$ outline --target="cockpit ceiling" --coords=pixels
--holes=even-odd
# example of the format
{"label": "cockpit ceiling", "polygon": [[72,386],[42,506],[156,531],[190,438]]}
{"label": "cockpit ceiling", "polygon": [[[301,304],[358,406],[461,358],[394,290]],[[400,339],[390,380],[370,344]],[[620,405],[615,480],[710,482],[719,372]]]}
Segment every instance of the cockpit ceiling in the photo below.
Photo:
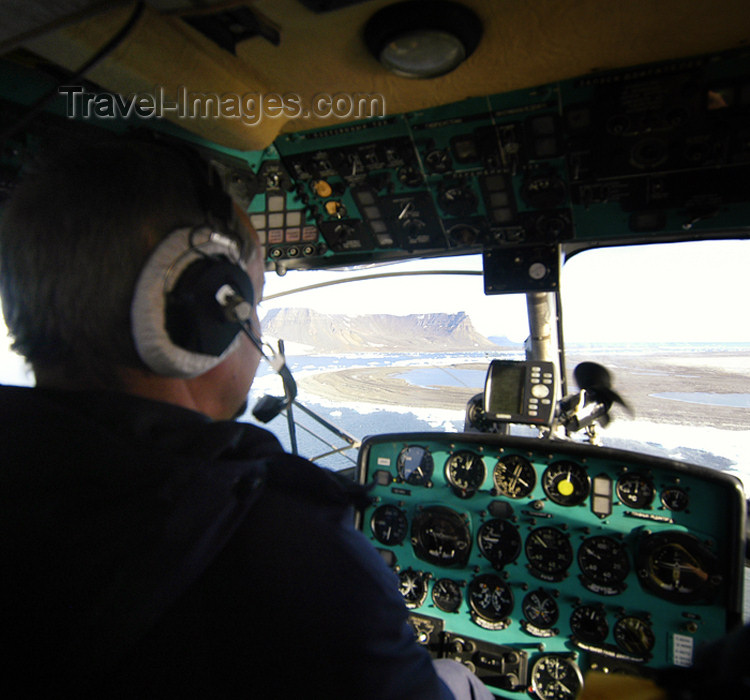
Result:
{"label": "cockpit ceiling", "polygon": [[[210,4],[222,9],[246,5],[265,23],[279,32],[278,46],[260,35],[237,43],[235,56],[221,48],[180,19],[181,14],[196,12],[196,4],[171,0],[152,0],[125,41],[86,77],[106,90],[127,94],[153,91],[157,85],[174,94],[181,86],[192,92],[246,95],[295,94],[306,103],[319,94],[382,94],[388,114],[397,114],[543,84],[604,70],[737,48],[750,41],[750,16],[746,0],[634,0],[616,3],[609,0],[537,0],[533,3],[504,0],[461,0],[481,18],[484,34],[475,52],[452,73],[423,81],[399,77],[387,72],[368,51],[362,39],[363,26],[376,11],[394,0],[367,0],[355,3],[323,2],[319,5],[345,5],[339,9],[316,13],[299,0],[259,0],[242,3],[200,3],[203,12]],[[14,19],[6,23],[2,47],[20,46],[71,71],[86,62],[127,20],[136,4],[128,2],[70,23],[69,16],[95,6],[111,8],[113,3],[83,3],[72,1],[56,4],[54,13],[41,2],[2,2]],[[181,125],[208,140],[242,151],[266,148],[280,133],[313,129],[333,121],[313,117],[292,119],[281,117],[264,119],[252,127],[237,120],[196,119]]]}

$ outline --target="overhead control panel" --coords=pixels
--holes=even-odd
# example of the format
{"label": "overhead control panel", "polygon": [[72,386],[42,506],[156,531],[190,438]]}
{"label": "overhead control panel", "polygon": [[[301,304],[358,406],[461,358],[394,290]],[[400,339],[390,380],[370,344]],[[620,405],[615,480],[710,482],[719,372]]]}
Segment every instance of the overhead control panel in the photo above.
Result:
{"label": "overhead control panel", "polygon": [[[750,192],[745,185],[750,175],[750,52],[744,51],[593,75],[589,77],[353,124],[281,136],[264,154],[251,207],[252,220],[266,242],[268,263],[284,268],[317,267],[444,252],[499,251],[503,268],[489,281],[487,293],[501,293],[517,289],[548,290],[556,289],[556,247],[562,244],[684,238],[722,231],[746,234],[750,229]],[[503,252],[510,246],[518,252],[519,271]],[[497,259],[489,259],[486,266],[495,271]],[[506,289],[501,280],[517,276]]]}
{"label": "overhead control panel", "polygon": [[88,139],[103,128],[115,131],[152,128],[166,138],[190,140],[221,168],[234,196],[246,207],[263,243],[268,269],[319,268],[445,254],[483,252],[486,294],[557,290],[560,251],[603,244],[750,235],[750,50],[744,50],[596,74],[529,89],[465,101],[431,109],[282,135],[265,151],[239,152],[200,142],[163,120],[145,120],[134,106],[130,119],[68,119],[63,97],[46,112],[27,120],[28,105],[49,87],[49,79],[27,66],[0,60],[0,129],[8,140],[0,158],[0,203],[11,191],[22,163],[46,143],[75,138]]}
{"label": "overhead control panel", "polygon": [[698,646],[721,636],[740,621],[745,503],[741,486],[735,478],[716,471],[621,451],[564,442],[469,434],[422,433],[384,435],[366,439],[360,452],[359,479],[374,484],[372,505],[359,514],[359,526],[395,572],[418,640],[436,657],[455,658],[473,669],[500,697],[573,700],[588,668],[647,676],[658,666],[691,666]]}

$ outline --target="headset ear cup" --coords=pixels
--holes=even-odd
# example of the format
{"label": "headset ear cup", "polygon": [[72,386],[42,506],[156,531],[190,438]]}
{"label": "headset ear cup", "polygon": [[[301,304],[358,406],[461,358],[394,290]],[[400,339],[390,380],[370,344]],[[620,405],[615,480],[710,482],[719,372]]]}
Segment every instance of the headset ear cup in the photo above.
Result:
{"label": "headset ear cup", "polygon": [[225,317],[216,297],[217,291],[225,284],[231,285],[246,300],[253,302],[253,287],[248,275],[240,265],[234,262],[236,255],[233,242],[220,237],[213,237],[196,249],[192,242],[196,235],[192,228],[174,231],[156,248],[146,263],[136,284],[131,310],[131,328],[137,352],[145,364],[154,372],[164,376],[190,378],[203,374],[219,364],[237,348],[241,326]]}

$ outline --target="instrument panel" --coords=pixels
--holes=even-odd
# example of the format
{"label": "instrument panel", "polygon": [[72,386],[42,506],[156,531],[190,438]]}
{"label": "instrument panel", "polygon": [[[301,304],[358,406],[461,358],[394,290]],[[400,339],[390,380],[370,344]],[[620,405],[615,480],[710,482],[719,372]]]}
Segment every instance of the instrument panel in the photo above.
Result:
{"label": "instrument panel", "polygon": [[[263,243],[266,269],[316,269],[419,257],[483,252],[486,294],[557,290],[561,247],[567,252],[597,244],[638,243],[733,235],[746,238],[750,216],[750,196],[745,185],[750,175],[750,51],[744,49],[596,74],[502,94],[477,97],[441,107],[401,114],[387,114],[365,121],[280,135],[265,151],[234,151],[206,143],[194,145],[219,169],[235,199],[244,206]],[[69,119],[63,97],[25,125],[26,106],[46,89],[48,78],[27,66],[0,60],[0,129],[14,131],[23,124],[0,157],[0,202],[11,192],[25,159],[48,143],[72,138],[89,139],[103,128],[118,131],[144,127],[137,108],[129,119]],[[164,120],[151,122],[164,139],[195,140]]]}
{"label": "instrument panel", "polygon": [[503,94],[478,97],[433,109],[381,117],[358,123],[281,135],[263,155],[250,189],[249,214],[266,247],[267,263],[279,269],[323,267],[442,253],[484,252],[486,294],[557,290],[558,245],[584,247],[594,241],[674,240],[716,232],[747,231],[750,202],[744,183],[749,175],[750,55],[744,50],[597,74]]}
{"label": "instrument panel", "polygon": [[455,658],[470,667],[500,697],[572,700],[581,687],[588,668],[648,676],[653,669],[669,665],[689,666],[699,645],[721,636],[740,621],[745,501],[741,485],[734,477],[708,469],[622,451],[573,443],[491,435],[423,433],[382,435],[366,439],[360,452],[358,480],[373,484],[373,504],[358,514],[358,525],[396,573],[417,639],[436,657]]}

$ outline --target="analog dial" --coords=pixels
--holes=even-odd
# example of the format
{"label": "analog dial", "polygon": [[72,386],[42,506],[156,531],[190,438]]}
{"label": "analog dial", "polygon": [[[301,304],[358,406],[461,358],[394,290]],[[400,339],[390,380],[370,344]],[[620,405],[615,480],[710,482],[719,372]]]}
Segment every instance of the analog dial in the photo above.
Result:
{"label": "analog dial", "polygon": [[662,504],[668,509],[677,512],[685,510],[689,504],[689,497],[685,490],[678,487],[671,487],[664,490],[661,497]]}
{"label": "analog dial", "polygon": [[446,478],[452,489],[459,497],[466,498],[473,496],[482,485],[486,476],[486,469],[483,461],[479,455],[467,450],[462,450],[452,455],[447,461],[445,467]]}
{"label": "analog dial", "polygon": [[654,497],[654,488],[652,482],[646,477],[640,474],[631,473],[623,475],[618,481],[616,489],[619,500],[625,505],[630,507],[642,509],[651,505]]}
{"label": "analog dial", "polygon": [[553,527],[543,527],[532,531],[528,536],[525,545],[525,551],[533,573],[538,572],[552,580],[560,580],[573,561],[573,552],[568,537],[561,531]]}
{"label": "analog dial", "polygon": [[585,468],[578,463],[566,460],[562,460],[551,464],[545,471],[542,478],[542,486],[548,497],[555,503],[565,506],[573,506],[583,503],[588,496],[590,488],[590,481]]}
{"label": "analog dial", "polygon": [[556,654],[548,654],[541,657],[534,662],[530,672],[532,690],[542,700],[574,700],[583,686],[583,680],[581,672],[576,663],[571,658]]}
{"label": "analog dial", "polygon": [[397,176],[398,180],[403,184],[409,187],[417,187],[423,184],[423,178],[421,172],[416,168],[410,165],[406,165],[398,170]]}
{"label": "analog dial", "polygon": [[513,594],[510,586],[495,574],[483,574],[472,580],[468,589],[468,596],[470,608],[478,619],[491,623],[497,623],[506,619],[512,611],[514,603]]}
{"label": "analog dial", "polygon": [[680,531],[667,531],[650,535],[643,540],[639,547],[636,566],[638,578],[643,586],[657,595],[668,600],[679,601],[688,601],[713,595],[716,587],[721,581],[721,576],[717,575],[718,565],[716,556],[694,536]]}
{"label": "analog dial", "polygon": [[519,455],[508,455],[498,460],[493,472],[493,480],[498,493],[509,498],[518,499],[528,496],[532,491],[536,483],[536,474],[533,466],[528,460]]}
{"label": "analog dial", "polygon": [[467,216],[471,214],[476,210],[478,202],[476,195],[466,186],[455,184],[450,184],[442,187],[438,197],[438,201],[443,211],[453,216]]}
{"label": "analog dial", "polygon": [[570,618],[570,627],[573,634],[579,641],[595,644],[601,643],[606,639],[609,629],[605,611],[601,606],[595,605],[581,605],[574,610]]}
{"label": "analog dial", "polygon": [[420,446],[413,445],[406,447],[401,451],[397,460],[397,470],[399,475],[403,480],[412,485],[425,485],[429,483],[434,470],[434,461],[432,456],[428,449]]}
{"label": "analog dial", "polygon": [[655,645],[655,636],[649,624],[644,620],[636,616],[628,616],[620,619],[615,625],[613,631],[613,635],[619,647],[625,652],[639,656],[644,656],[649,654]]}
{"label": "analog dial", "polygon": [[504,520],[494,519],[486,522],[480,527],[477,536],[477,541],[481,552],[490,562],[494,568],[500,569],[516,560],[520,553],[522,544],[521,536],[517,528],[509,522]]}
{"label": "analog dial", "polygon": [[428,152],[425,156],[424,161],[426,166],[431,173],[443,174],[452,168],[452,163],[451,158],[447,151],[438,149]]}
{"label": "analog dial", "polygon": [[426,599],[427,593],[427,582],[423,573],[409,568],[399,573],[399,589],[404,599],[407,608],[413,609],[422,605]]}
{"label": "analog dial", "polygon": [[522,605],[522,609],[525,619],[532,625],[540,629],[549,629],[553,627],[557,621],[559,616],[559,608],[553,595],[543,589],[538,589],[527,594],[524,599]]}
{"label": "analog dial", "polygon": [[390,504],[378,506],[373,513],[371,519],[371,528],[376,539],[383,544],[390,546],[394,546],[400,544],[404,539],[408,532],[408,520],[406,515],[401,509],[394,505]]}
{"label": "analog dial", "polygon": [[629,573],[630,567],[627,552],[624,546],[614,539],[607,536],[596,536],[585,539],[578,550],[578,564],[584,576],[595,583],[605,586],[618,586],[622,584]]}
{"label": "analog dial", "polygon": [[471,548],[471,537],[466,520],[453,510],[440,506],[426,507],[415,516],[412,527],[412,544],[417,557],[432,564],[447,567],[463,567],[467,563]]}
{"label": "analog dial", "polygon": [[442,578],[435,582],[432,592],[432,599],[437,608],[445,612],[456,612],[459,608],[462,602],[462,593],[460,585],[454,580],[446,578]]}

